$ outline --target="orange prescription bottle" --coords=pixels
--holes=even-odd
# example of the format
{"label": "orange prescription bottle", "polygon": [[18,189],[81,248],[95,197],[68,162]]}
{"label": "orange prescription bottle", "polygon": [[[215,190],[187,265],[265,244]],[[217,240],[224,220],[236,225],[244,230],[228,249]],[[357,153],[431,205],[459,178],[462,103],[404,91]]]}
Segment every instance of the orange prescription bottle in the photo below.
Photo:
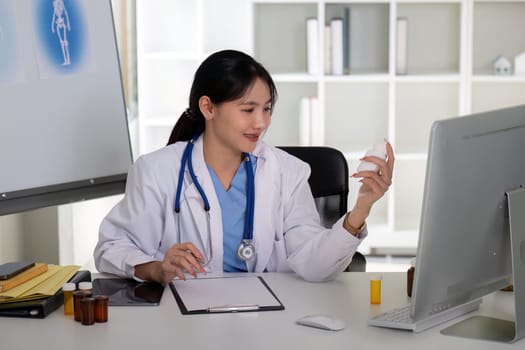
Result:
{"label": "orange prescription bottle", "polygon": [[64,315],[73,315],[74,313],[74,305],[73,292],[75,291],[76,287],[75,283],[65,283],[62,287],[63,294],[64,300]]}
{"label": "orange prescription bottle", "polygon": [[370,276],[370,303],[373,304],[380,304],[381,302],[381,288],[382,276],[379,274],[375,274]]}

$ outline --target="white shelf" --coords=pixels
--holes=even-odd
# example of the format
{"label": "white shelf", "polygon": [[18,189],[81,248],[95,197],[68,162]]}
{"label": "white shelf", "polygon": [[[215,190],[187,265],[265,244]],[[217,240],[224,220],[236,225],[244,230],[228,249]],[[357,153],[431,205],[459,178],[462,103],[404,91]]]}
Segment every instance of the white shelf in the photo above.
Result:
{"label": "white shelf", "polygon": [[202,60],[202,54],[198,52],[192,51],[182,51],[180,52],[148,52],[141,55],[141,59],[146,61],[167,60]]}
{"label": "white shelf", "polygon": [[[396,152],[396,163],[393,184],[388,194],[375,205],[369,220],[370,235],[366,244],[373,248],[400,248],[415,249],[425,176],[430,127],[435,120],[525,103],[525,76],[495,76],[490,74],[492,59],[502,53],[512,61],[515,55],[525,50],[525,0],[251,0],[200,0],[188,2],[184,0],[150,0],[139,2],[139,44],[139,132],[143,153],[162,146],[175,121],[186,107],[190,84],[196,67],[210,52],[227,48],[239,49],[251,54],[269,70],[276,82],[279,97],[265,141],[277,145],[295,145],[299,143],[300,102],[303,97],[318,96],[321,127],[317,132],[324,145],[336,147],[344,153],[352,173],[367,148],[385,138],[392,143]],[[335,16],[342,16],[345,6],[351,7],[351,74],[338,76],[326,74],[307,75],[305,18],[318,17],[320,30]],[[408,17],[408,75],[396,75],[395,29],[398,16]],[[359,184],[352,179],[349,203],[353,204]],[[156,36],[161,23],[170,34],[165,41]],[[320,36],[318,51],[322,54],[325,37]],[[172,22],[181,17],[188,27]]]}
{"label": "white shelf", "polygon": [[317,82],[319,78],[316,76],[311,75],[304,73],[290,73],[286,74],[273,74],[272,77],[276,83],[282,82],[286,83],[303,82]]}
{"label": "white shelf", "polygon": [[482,75],[475,75],[473,76],[472,77],[472,81],[475,82],[501,83],[525,83],[525,76],[517,76],[513,75],[507,76]]}
{"label": "white shelf", "polygon": [[343,83],[348,82],[387,82],[391,79],[388,74],[381,73],[377,73],[373,74],[372,73],[368,74],[355,74],[336,76],[338,75],[326,75],[321,78],[326,82],[333,82],[337,83],[339,82]]}
{"label": "white shelf", "polygon": [[441,75],[436,74],[432,75],[396,75],[396,82],[401,83],[408,82],[406,83],[421,82],[426,82],[430,83],[437,82],[460,82],[461,78],[460,74],[443,74]]}
{"label": "white shelf", "polygon": [[[404,153],[396,155],[396,160],[400,161],[411,160],[421,160],[426,161],[427,157],[427,153]],[[345,158],[351,161],[359,160],[363,156],[366,151],[366,149],[362,149],[364,150],[360,152],[350,152],[344,153]]]}

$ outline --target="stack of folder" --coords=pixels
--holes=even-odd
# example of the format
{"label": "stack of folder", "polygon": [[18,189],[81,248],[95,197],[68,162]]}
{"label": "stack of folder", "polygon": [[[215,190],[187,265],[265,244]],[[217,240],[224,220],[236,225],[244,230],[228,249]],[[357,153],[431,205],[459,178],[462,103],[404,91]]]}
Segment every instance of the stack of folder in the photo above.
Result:
{"label": "stack of folder", "polygon": [[[63,284],[69,281],[71,282],[90,281],[91,277],[89,271],[79,271],[80,267],[75,265],[63,266],[49,264],[37,263],[34,267],[10,279],[21,278],[14,282],[9,280],[3,281],[4,291],[0,293],[0,316],[26,317],[35,318],[43,318],[63,304],[63,294],[61,288]],[[15,285],[32,273],[33,275],[23,282]],[[20,275],[27,273],[26,277]],[[5,287],[7,284],[7,291]]]}
{"label": "stack of folder", "polygon": [[20,273],[15,275],[15,276],[5,280],[0,280],[0,293],[5,292],[21,284],[30,280],[35,277],[44,273],[48,271],[48,265],[44,263],[36,263],[34,266]]}

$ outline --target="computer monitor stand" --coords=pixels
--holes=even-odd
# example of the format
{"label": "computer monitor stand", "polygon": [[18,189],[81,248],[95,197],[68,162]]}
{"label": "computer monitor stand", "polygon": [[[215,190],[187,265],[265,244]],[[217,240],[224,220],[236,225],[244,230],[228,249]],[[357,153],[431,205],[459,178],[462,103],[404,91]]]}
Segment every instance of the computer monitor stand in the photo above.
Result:
{"label": "computer monitor stand", "polygon": [[447,335],[512,343],[525,336],[525,236],[525,189],[521,187],[515,190],[507,192],[507,200],[509,211],[509,226],[510,230],[513,280],[515,311],[515,322],[483,316],[474,316],[442,330],[441,333]]}

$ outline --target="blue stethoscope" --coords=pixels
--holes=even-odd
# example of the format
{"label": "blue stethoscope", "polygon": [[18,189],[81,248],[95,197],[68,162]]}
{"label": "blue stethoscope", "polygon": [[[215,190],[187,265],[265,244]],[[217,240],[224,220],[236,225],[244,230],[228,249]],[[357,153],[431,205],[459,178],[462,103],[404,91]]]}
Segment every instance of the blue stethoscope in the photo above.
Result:
{"label": "blue stethoscope", "polygon": [[[207,217],[207,245],[206,248],[199,234],[201,246],[209,252],[203,265],[208,266],[213,257],[213,252],[211,239],[210,218],[210,206],[207,197],[198,181],[193,169],[192,160],[192,153],[195,142],[200,135],[195,135],[188,143],[184,151],[182,158],[177,187],[174,205],[174,209],[177,220],[177,233],[178,241],[181,242],[180,213],[180,199],[183,183],[184,171],[187,164],[190,175],[204,203],[204,207]],[[241,260],[246,261],[251,260],[255,255],[255,247],[253,243],[254,202],[254,176],[251,159],[248,153],[243,153],[243,160],[247,174],[247,206],[246,210],[243,237],[237,249],[237,255]]]}

